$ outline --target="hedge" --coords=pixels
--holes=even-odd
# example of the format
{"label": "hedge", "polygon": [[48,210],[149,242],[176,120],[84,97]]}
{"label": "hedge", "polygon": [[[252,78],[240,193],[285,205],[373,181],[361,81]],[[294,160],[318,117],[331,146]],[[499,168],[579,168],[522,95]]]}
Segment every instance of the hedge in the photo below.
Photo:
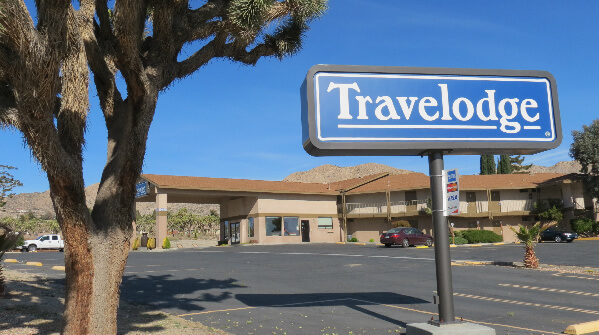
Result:
{"label": "hedge", "polygon": [[467,240],[469,244],[478,243],[491,243],[502,242],[503,240],[502,236],[492,231],[488,230],[466,230],[462,231],[459,231],[459,235]]}

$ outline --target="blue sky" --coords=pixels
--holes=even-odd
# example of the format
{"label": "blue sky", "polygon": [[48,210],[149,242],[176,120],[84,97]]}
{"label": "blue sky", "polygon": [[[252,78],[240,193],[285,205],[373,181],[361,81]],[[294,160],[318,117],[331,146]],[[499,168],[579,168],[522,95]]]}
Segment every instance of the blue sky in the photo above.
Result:
{"label": "blue sky", "polygon": [[[385,164],[398,168],[428,173],[427,158],[394,156],[378,157],[312,157],[302,149],[299,88],[309,68],[316,64],[368,65],[533,70],[551,71],[557,82],[564,138],[561,146],[553,150],[526,157],[525,162],[548,166],[570,158],[568,154],[572,130],[578,130],[599,116],[599,0],[554,0],[550,1],[492,0],[429,1],[417,0],[330,0],[330,10],[321,20],[314,22],[304,41],[304,48],[298,55],[284,60],[262,59],[254,68],[217,59],[190,77],[175,84],[160,96],[155,117],[150,131],[143,173],[271,180],[280,180],[292,172],[307,170],[323,164],[348,166],[371,162]],[[49,189],[45,174],[32,158],[19,133],[4,129],[0,134],[3,151],[1,164],[18,167],[13,174],[25,184],[15,192],[42,192]],[[90,94],[93,106],[90,111],[84,167],[86,186],[98,182],[106,160],[106,131],[93,87]],[[479,156],[445,156],[445,168],[458,168],[461,174],[477,174],[479,170]]]}

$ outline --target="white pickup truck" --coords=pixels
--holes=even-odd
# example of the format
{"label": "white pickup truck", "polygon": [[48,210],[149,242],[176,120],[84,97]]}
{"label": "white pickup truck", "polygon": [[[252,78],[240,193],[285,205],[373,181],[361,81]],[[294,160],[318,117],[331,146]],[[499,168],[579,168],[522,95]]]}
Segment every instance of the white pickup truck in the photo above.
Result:
{"label": "white pickup truck", "polygon": [[60,251],[64,251],[64,240],[59,235],[53,234],[45,234],[47,235],[42,235],[37,238],[33,240],[25,240],[23,245],[16,247],[24,251],[35,251],[39,249],[56,249]]}

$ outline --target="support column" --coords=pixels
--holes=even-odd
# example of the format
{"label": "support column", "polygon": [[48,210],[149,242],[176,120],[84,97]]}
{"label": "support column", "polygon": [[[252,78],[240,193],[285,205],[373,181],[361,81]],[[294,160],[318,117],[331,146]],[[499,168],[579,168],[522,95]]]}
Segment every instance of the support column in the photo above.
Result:
{"label": "support column", "polygon": [[157,193],[156,198],[156,225],[155,229],[156,237],[156,248],[161,248],[163,240],[167,237],[167,215],[168,207],[167,194],[163,193]]}
{"label": "support column", "polygon": [[430,183],[432,198],[434,235],[435,241],[435,252],[437,283],[437,293],[439,297],[439,323],[450,323],[455,321],[454,311],[452,278],[450,250],[446,219],[444,215],[443,201],[444,193],[443,191],[444,183],[442,175],[444,167],[443,156],[442,152],[433,152],[429,154],[429,165]]}
{"label": "support column", "polygon": [[428,154],[429,162],[429,166],[430,182],[432,197],[433,220],[435,244],[435,263],[436,267],[438,300],[439,320],[426,323],[415,323],[406,325],[406,335],[464,335],[468,334],[477,335],[496,335],[495,330],[492,328],[460,321],[456,323],[454,314],[453,293],[450,252],[447,222],[444,212],[443,199],[444,195],[443,188],[445,187],[442,172],[444,168],[443,155],[442,151],[433,151]]}

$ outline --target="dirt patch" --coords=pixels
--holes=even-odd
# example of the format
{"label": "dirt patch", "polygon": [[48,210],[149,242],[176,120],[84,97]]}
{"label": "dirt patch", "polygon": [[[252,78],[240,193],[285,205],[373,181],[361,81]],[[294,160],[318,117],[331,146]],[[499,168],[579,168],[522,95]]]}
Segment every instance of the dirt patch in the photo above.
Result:
{"label": "dirt patch", "polygon": [[[13,270],[4,269],[3,273],[6,278],[7,288],[7,295],[0,298],[0,335],[60,334],[62,313],[64,306],[64,280],[28,274]],[[134,335],[141,334],[169,335],[173,334],[190,335],[224,335],[229,334],[223,331],[207,327],[199,323],[193,322],[153,309],[148,306],[133,304],[121,299],[118,314],[118,334]]]}

